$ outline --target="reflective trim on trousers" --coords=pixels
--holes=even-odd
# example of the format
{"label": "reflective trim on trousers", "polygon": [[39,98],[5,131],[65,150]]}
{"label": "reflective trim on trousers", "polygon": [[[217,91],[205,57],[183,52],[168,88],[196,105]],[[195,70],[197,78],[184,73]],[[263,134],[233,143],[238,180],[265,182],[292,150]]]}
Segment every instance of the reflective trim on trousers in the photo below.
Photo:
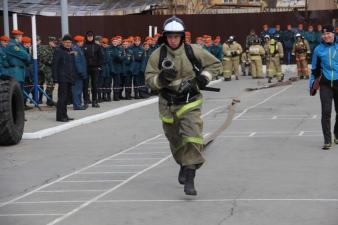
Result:
{"label": "reflective trim on trousers", "polygon": [[183,137],[183,142],[186,143],[193,143],[203,145],[204,143],[203,139],[202,137],[198,137],[186,136],[188,137]]}
{"label": "reflective trim on trousers", "polygon": [[174,123],[174,118],[170,117],[165,117],[167,116],[160,115],[160,117],[161,121],[165,123],[172,124]]}
{"label": "reflective trim on trousers", "polygon": [[199,99],[195,101],[190,103],[186,104],[180,108],[180,109],[176,111],[176,115],[178,118],[184,113],[191,109],[200,105],[203,103],[203,99]]}

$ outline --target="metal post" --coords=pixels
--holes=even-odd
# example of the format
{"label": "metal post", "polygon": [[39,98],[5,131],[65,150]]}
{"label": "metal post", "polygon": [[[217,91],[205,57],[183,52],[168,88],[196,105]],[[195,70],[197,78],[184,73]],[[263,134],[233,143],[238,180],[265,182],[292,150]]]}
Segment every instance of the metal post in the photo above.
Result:
{"label": "metal post", "polygon": [[68,0],[61,0],[61,20],[62,32],[62,36],[66,34],[69,34],[69,30],[68,15]]}
{"label": "metal post", "polygon": [[13,19],[13,28],[14,30],[18,29],[18,27],[17,14],[15,13],[12,15]]}
{"label": "metal post", "polygon": [[33,57],[34,75],[34,99],[37,103],[39,102],[38,95],[39,97],[38,82],[38,70],[37,53],[37,42],[36,37],[37,39],[36,22],[36,18],[34,14],[31,18],[32,28],[32,43]]}
{"label": "metal post", "polygon": [[152,26],[149,26],[149,30],[148,34],[150,34],[147,36],[152,37]]}
{"label": "metal post", "polygon": [[4,28],[4,34],[9,37],[9,23],[8,8],[8,0],[3,0],[3,12]]}
{"label": "metal post", "polygon": [[157,34],[158,33],[157,26],[155,26],[154,29],[154,34]]}

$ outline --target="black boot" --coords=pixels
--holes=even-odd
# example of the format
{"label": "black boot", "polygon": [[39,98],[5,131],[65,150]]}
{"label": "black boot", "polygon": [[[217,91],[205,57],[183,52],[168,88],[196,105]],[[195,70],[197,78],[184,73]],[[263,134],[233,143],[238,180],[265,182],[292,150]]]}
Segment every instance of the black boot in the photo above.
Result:
{"label": "black boot", "polygon": [[114,92],[113,97],[113,101],[120,101],[120,98],[119,93]]}
{"label": "black boot", "polygon": [[111,93],[107,93],[106,96],[106,100],[107,102],[111,102],[112,101],[111,97]]}
{"label": "black boot", "polygon": [[185,173],[184,174],[185,167],[183,166],[181,166],[179,172],[178,178],[178,182],[183,185],[183,183],[184,185],[186,180]]}
{"label": "black boot", "polygon": [[126,93],[126,95],[125,99],[127,100],[131,100],[131,94],[130,93]]}
{"label": "black boot", "polygon": [[95,108],[100,108],[100,105],[95,101],[92,102],[92,107]]}
{"label": "black boot", "polygon": [[53,107],[51,106],[56,106],[56,104],[53,100],[52,96],[50,95],[48,95],[49,99],[47,97],[47,103],[46,101],[47,106]]}
{"label": "black boot", "polygon": [[101,103],[103,101],[101,93],[98,93],[97,100],[98,103]]}
{"label": "black boot", "polygon": [[197,191],[195,190],[194,183],[195,174],[196,170],[194,169],[187,168],[184,170],[185,178],[186,178],[184,186],[184,191],[186,195],[197,195]]}
{"label": "black boot", "polygon": [[140,96],[138,91],[137,90],[134,94],[134,98],[136,99],[140,99]]}
{"label": "black boot", "polygon": [[41,92],[39,92],[39,104],[42,104],[43,93]]}

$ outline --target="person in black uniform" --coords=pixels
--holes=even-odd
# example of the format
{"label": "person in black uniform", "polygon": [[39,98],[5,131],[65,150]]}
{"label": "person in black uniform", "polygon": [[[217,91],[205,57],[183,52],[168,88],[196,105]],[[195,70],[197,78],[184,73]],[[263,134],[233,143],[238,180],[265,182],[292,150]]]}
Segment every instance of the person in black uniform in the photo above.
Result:
{"label": "person in black uniform", "polygon": [[97,82],[100,71],[102,67],[103,61],[103,56],[101,48],[97,43],[96,45],[94,38],[94,34],[91,30],[86,33],[86,40],[84,46],[84,51],[86,58],[88,69],[87,69],[89,77],[84,83],[84,101],[86,106],[90,102],[89,98],[88,87],[89,83],[89,79],[90,77],[91,81],[92,104],[92,107],[96,107],[96,108],[100,107],[98,103],[97,102]]}
{"label": "person in black uniform", "polygon": [[53,56],[52,67],[52,74],[54,83],[58,83],[58,98],[56,114],[56,120],[62,122],[68,122],[69,120],[73,120],[73,118],[68,117],[67,112],[67,102],[70,96],[72,91],[72,87],[75,81],[76,72],[75,65],[75,57],[74,52],[72,48],[72,37],[69,35],[64,35],[62,39],[62,45],[57,48],[56,49]]}

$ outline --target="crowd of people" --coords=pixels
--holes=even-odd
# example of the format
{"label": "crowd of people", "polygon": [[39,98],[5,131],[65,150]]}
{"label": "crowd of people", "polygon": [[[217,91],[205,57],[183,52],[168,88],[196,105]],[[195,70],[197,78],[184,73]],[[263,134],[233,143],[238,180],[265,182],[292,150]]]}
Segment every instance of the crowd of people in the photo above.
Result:
{"label": "crowd of people", "polygon": [[[99,103],[105,101],[114,101],[147,98],[151,95],[145,83],[144,74],[149,57],[160,45],[161,39],[161,34],[156,34],[152,37],[146,37],[143,42],[141,36],[129,37],[115,36],[110,39],[95,35],[93,31],[88,31],[84,36],[78,35],[74,36],[66,35],[61,39],[49,36],[48,45],[42,45],[39,36],[37,40],[39,93],[39,104],[43,103],[43,97],[46,96],[46,105],[51,106],[56,105],[53,98],[54,88],[55,83],[58,83],[58,89],[57,121],[67,121],[71,119],[67,116],[66,109],[67,104],[72,103],[74,110],[86,110],[90,104],[95,108],[100,107]],[[306,79],[309,75],[307,62],[310,58],[314,49],[321,41],[321,24],[317,25],[316,32],[310,24],[305,32],[303,25],[299,24],[297,29],[288,24],[285,31],[278,25],[271,27],[263,24],[263,29],[258,36],[253,29],[247,37],[244,49],[236,40],[236,36],[229,36],[223,44],[219,35],[213,38],[209,35],[205,35],[195,38],[195,43],[213,55],[223,63],[223,69],[218,74],[224,77],[224,81],[230,81],[233,74],[237,80],[240,74],[240,67],[243,76],[251,75],[253,79],[267,78],[270,83],[274,77],[281,82],[284,77],[281,66],[282,60],[289,65],[292,61],[292,55],[297,64],[298,76]],[[0,51],[0,73],[14,76],[21,85],[24,91],[26,100],[32,92],[33,73],[32,52],[32,39],[19,30],[13,30],[11,39],[4,35],[0,37],[1,46]],[[191,32],[185,31],[184,42],[189,44],[193,43]],[[267,73],[263,75],[263,64],[267,65]]]}

